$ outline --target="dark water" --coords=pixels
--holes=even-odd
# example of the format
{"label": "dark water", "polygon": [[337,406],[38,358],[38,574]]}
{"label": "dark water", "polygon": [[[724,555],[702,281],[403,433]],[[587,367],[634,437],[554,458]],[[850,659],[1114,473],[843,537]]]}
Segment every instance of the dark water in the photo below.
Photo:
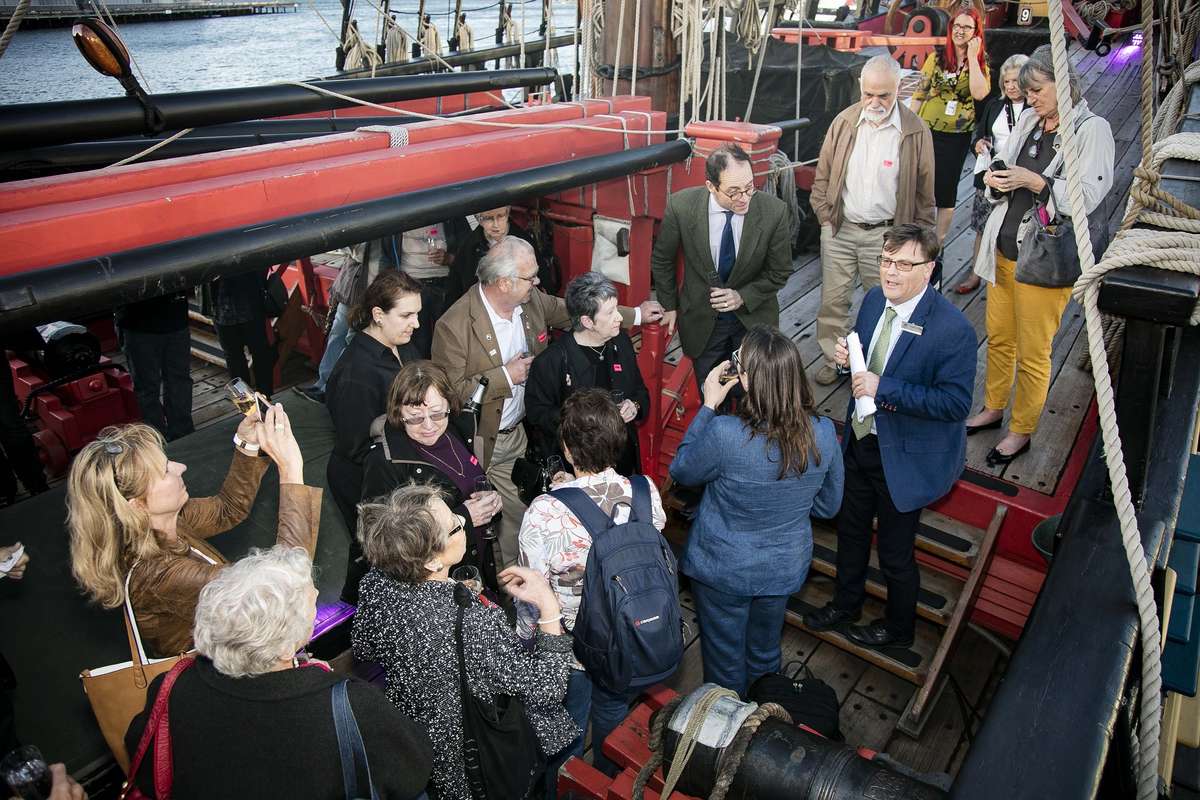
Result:
{"label": "dark water", "polygon": [[[227,88],[332,75],[337,38],[341,17],[340,0],[301,0],[295,13],[123,24],[119,30],[152,93]],[[20,30],[0,60],[0,104],[122,96],[119,84],[92,71],[76,50],[68,28]],[[491,42],[498,19],[498,8],[494,0],[464,0],[463,6],[479,46]],[[355,15],[365,39],[374,40],[379,12],[366,0],[358,0]],[[575,16],[575,0],[555,0],[553,7],[556,31],[569,31]],[[525,28],[534,39],[540,22],[541,2],[515,7],[514,18],[519,24],[523,7],[526,15]],[[416,0],[392,3],[406,31],[415,32]],[[432,13],[444,39],[453,2],[443,7],[437,0],[427,0],[426,11]],[[565,70],[574,62],[570,47],[559,50],[560,67]]]}

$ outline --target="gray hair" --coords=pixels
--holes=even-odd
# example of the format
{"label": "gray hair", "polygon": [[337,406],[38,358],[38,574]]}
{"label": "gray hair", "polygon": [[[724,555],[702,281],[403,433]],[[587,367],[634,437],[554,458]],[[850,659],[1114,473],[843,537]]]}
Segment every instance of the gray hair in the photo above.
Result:
{"label": "gray hair", "polygon": [[999,74],[1001,82],[1004,80],[1004,76],[1014,71],[1019,72],[1029,59],[1027,55],[1018,53],[1009,56],[1003,63],[1000,68]]}
{"label": "gray hair", "polygon": [[480,260],[477,267],[477,277],[481,285],[491,285],[503,278],[515,279],[517,275],[517,267],[522,257],[526,256],[536,262],[536,254],[532,246],[525,240],[512,235],[507,235],[492,247]]}
{"label": "gray hair", "polygon": [[859,81],[861,85],[864,76],[869,71],[879,71],[884,73],[891,79],[894,84],[898,86],[902,74],[900,64],[893,58],[889,55],[880,54],[872,57],[864,64],[860,73]]}
{"label": "gray hair", "polygon": [[428,577],[427,564],[447,547],[449,537],[441,529],[429,508],[430,502],[435,498],[443,498],[440,490],[433,485],[409,483],[371,501],[358,505],[358,537],[365,555],[372,566],[404,583],[419,583]]}
{"label": "gray hair", "polygon": [[[1052,58],[1052,53],[1050,45],[1042,45],[1035,50],[1021,68],[1018,79],[1021,90],[1026,93],[1034,81],[1056,83],[1055,74]],[[1068,63],[1069,86],[1073,104],[1078,104],[1082,97],[1079,77],[1074,67]]]}
{"label": "gray hair", "polygon": [[308,596],[313,587],[312,562],[303,548],[278,545],[268,550],[253,549],[250,555],[224,568],[201,589],[194,616],[194,638],[197,651],[210,658],[219,673],[236,678],[265,674],[281,659],[290,657],[311,638],[315,607]]}
{"label": "gray hair", "polygon": [[618,296],[617,289],[611,281],[599,272],[592,271],[583,274],[572,280],[567,287],[565,294],[565,303],[567,312],[570,316],[573,330],[578,331],[583,329],[581,318],[585,315],[594,319],[598,312],[601,304],[607,300]]}

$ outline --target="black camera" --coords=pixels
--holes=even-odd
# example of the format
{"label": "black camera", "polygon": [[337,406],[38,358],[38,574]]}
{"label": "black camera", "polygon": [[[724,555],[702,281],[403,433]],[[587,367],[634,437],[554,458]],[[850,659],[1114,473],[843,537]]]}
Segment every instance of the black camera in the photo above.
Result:
{"label": "black camera", "polygon": [[[1004,171],[1008,169],[1007,164],[1001,159],[997,158],[993,160],[989,166],[989,171],[993,172]],[[993,187],[992,191],[994,195],[1000,197],[1007,196],[1011,192],[1001,191]]]}

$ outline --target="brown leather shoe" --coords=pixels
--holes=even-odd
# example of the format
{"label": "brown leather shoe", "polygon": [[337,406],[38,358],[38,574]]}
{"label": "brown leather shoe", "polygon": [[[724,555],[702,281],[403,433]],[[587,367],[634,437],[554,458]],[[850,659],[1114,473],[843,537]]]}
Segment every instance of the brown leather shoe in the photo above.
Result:
{"label": "brown leather shoe", "polygon": [[817,372],[813,379],[820,385],[825,386],[832,385],[841,379],[835,367],[830,364],[824,364]]}

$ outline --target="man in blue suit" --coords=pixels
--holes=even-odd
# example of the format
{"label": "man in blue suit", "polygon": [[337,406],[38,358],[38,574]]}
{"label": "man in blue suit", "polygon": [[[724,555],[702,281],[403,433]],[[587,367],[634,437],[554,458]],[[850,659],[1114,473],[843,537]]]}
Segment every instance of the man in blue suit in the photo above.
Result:
{"label": "man in blue suit", "polygon": [[[928,285],[940,247],[933,228],[903,223],[885,232],[880,267],[881,285],[866,294],[854,328],[863,344],[868,370],[852,374],[853,397],[874,397],[876,414],[858,420],[852,400],[843,434],[845,490],[838,522],[837,591],[831,603],[805,616],[805,624],[816,631],[845,626],[845,635],[861,646],[910,646],[914,637],[919,576],[913,549],[922,509],[948,492],[962,471],[965,457],[965,421],[969,412],[976,369],[977,340],[973,328],[958,309]],[[886,618],[855,626],[861,615],[874,518],[878,517],[878,554],[888,591]],[[845,339],[838,339],[834,361],[843,368],[849,363]]]}

